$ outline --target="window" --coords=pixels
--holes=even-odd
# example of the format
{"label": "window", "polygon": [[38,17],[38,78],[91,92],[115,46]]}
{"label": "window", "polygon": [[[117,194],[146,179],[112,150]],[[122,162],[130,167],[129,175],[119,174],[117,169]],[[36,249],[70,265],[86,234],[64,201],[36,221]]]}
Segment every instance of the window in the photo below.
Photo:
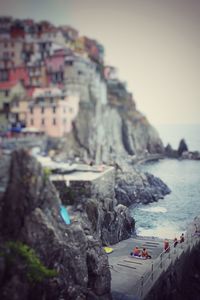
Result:
{"label": "window", "polygon": [[44,112],[45,108],[43,107],[41,107],[41,113],[44,114]]}
{"label": "window", "polygon": [[33,107],[30,107],[30,113],[33,114]]}
{"label": "window", "polygon": [[65,117],[63,120],[63,124],[66,125],[67,121]]}
{"label": "window", "polygon": [[46,119],[42,118],[41,123],[41,125],[45,125],[45,120]]}
{"label": "window", "polygon": [[63,109],[63,113],[66,113],[66,108],[64,107]]}
{"label": "window", "polygon": [[9,90],[5,90],[5,97],[8,97],[9,95]]}
{"label": "window", "polygon": [[73,108],[69,108],[70,113],[73,113],[74,109],[73,111]]}
{"label": "window", "polygon": [[69,66],[73,66],[73,61],[66,61],[65,64]]}
{"label": "window", "polygon": [[9,47],[8,46],[7,42],[5,42],[4,45],[5,48]]}
{"label": "window", "polygon": [[54,117],[53,121],[53,125],[56,125],[56,119]]}
{"label": "window", "polygon": [[0,81],[7,81],[8,79],[8,71],[7,70],[3,70],[1,71],[0,72]]}
{"label": "window", "polygon": [[32,118],[30,121],[31,126],[34,125],[34,120]]}
{"label": "window", "polygon": [[56,107],[55,106],[51,109],[53,109],[53,113],[56,113]]}

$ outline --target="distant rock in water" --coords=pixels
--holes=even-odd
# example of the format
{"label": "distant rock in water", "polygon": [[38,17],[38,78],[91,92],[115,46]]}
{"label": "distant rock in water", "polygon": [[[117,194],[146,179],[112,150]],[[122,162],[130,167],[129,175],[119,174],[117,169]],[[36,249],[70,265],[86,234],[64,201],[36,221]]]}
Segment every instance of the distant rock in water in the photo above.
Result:
{"label": "distant rock in water", "polygon": [[[110,290],[110,275],[107,256],[104,252],[100,241],[91,235],[86,235],[79,222],[66,225],[61,216],[60,211],[61,202],[58,196],[58,192],[43,172],[40,164],[25,151],[21,150],[13,153],[10,172],[10,178],[8,186],[4,196],[1,200],[2,212],[0,218],[0,228],[1,254],[2,252],[2,247],[6,248],[7,242],[12,242],[17,248],[18,254],[11,259],[8,265],[9,248],[6,250],[5,255],[0,257],[0,299],[5,300],[15,299],[18,300],[27,300],[44,299],[48,300],[65,299],[73,300],[78,299],[111,299]],[[31,272],[35,272],[40,279],[41,272],[47,277],[40,282],[30,280],[29,267]],[[35,250],[36,254],[41,262],[41,264],[34,258],[33,254],[25,252],[25,245]],[[49,271],[44,269],[41,265],[42,263],[47,269],[56,271],[56,275],[49,278]],[[24,256],[30,262],[26,265]],[[23,245],[15,244],[17,240]],[[33,259],[30,266],[31,254]]]}
{"label": "distant rock in water", "polygon": [[171,191],[163,181],[157,177],[151,174],[147,173],[140,173],[133,170],[132,173],[128,172],[123,174],[119,174],[117,180],[117,184],[115,188],[117,202],[127,206],[140,203],[147,204],[158,200],[164,198],[164,196],[170,193]]}
{"label": "distant rock in water", "polygon": [[178,155],[180,156],[184,153],[182,152],[188,152],[188,147],[184,139],[181,139],[180,143],[179,144],[178,150],[176,151],[178,151]]}
{"label": "distant rock in water", "polygon": [[200,160],[200,152],[198,151],[189,151],[187,144],[184,139],[181,139],[178,149],[176,150],[173,149],[169,143],[165,148],[165,153],[166,157],[173,158],[183,159]]}

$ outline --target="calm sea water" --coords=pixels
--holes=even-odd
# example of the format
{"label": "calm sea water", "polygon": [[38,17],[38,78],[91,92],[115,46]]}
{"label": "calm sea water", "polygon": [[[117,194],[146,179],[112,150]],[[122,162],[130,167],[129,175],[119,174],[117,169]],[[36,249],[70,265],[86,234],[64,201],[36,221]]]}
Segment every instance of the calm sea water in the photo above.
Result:
{"label": "calm sea water", "polygon": [[[173,192],[157,202],[146,205],[140,205],[133,209],[132,210],[132,214],[136,221],[136,230],[139,235],[148,236],[155,236],[165,238],[174,238],[175,236],[179,237],[181,233],[185,231],[188,224],[192,221],[194,217],[200,214],[200,161],[193,161],[185,160],[181,161],[168,159],[157,162],[150,163],[140,167],[143,171],[147,171],[159,177],[169,186],[172,191]],[[177,128],[173,130],[171,126],[162,130],[165,131],[169,134],[164,138],[168,138],[172,145],[181,138],[175,139],[184,132],[193,132],[187,138],[186,134],[180,137],[185,137],[189,145],[189,143],[194,146],[190,149],[200,150],[200,143],[199,136],[196,136],[197,131],[200,126],[195,127],[191,126],[188,129],[182,128],[179,133]],[[171,139],[170,136],[170,130],[171,132]],[[193,135],[194,141],[192,138]]]}

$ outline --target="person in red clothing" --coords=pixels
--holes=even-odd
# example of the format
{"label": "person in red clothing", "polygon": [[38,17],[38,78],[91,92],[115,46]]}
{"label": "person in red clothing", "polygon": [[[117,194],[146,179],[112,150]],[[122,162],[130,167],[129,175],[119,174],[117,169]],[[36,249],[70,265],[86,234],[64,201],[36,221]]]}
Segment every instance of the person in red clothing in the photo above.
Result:
{"label": "person in red clothing", "polygon": [[130,253],[131,257],[132,255],[135,256],[140,257],[141,255],[140,256],[140,251],[138,247],[137,246],[132,250],[134,251]]}
{"label": "person in red clothing", "polygon": [[164,250],[165,252],[169,252],[170,250],[169,242],[166,238],[164,241]]}
{"label": "person in red clothing", "polygon": [[142,258],[146,259],[150,258],[151,260],[151,257],[146,249],[147,248],[143,248],[141,256],[142,256]]}

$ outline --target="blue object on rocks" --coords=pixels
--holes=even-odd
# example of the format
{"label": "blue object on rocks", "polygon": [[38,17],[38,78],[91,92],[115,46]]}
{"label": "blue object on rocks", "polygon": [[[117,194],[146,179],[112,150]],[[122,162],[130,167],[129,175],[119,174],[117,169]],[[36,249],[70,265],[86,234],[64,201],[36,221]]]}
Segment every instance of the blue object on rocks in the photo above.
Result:
{"label": "blue object on rocks", "polygon": [[66,224],[69,225],[71,223],[69,215],[66,208],[62,205],[61,204],[60,212],[63,219]]}

